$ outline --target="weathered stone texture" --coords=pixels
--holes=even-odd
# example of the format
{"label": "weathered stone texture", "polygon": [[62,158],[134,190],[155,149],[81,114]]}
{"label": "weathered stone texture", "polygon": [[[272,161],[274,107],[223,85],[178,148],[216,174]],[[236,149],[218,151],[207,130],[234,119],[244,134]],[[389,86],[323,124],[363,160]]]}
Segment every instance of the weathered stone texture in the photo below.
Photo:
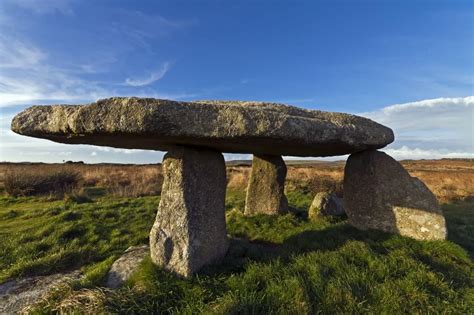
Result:
{"label": "weathered stone texture", "polygon": [[9,280],[0,284],[0,314],[31,314],[36,303],[43,301],[51,292],[51,291],[69,283],[81,279],[82,273],[78,270],[67,273],[61,273],[43,276],[25,277],[19,277],[15,279]]}
{"label": "weathered stone texture", "polygon": [[245,212],[246,215],[252,215],[261,213],[273,215],[276,214],[283,214],[288,212],[288,204],[287,199],[284,193],[284,187],[287,170],[285,163],[281,156],[263,155],[254,155],[252,164],[252,168],[247,189]]}
{"label": "weathered stone texture", "polygon": [[226,181],[225,164],[222,154],[214,151],[188,148],[178,148],[166,154],[163,161],[163,168],[164,180],[160,202],[155,222],[150,233],[150,249],[152,261],[156,264],[183,276],[188,276],[196,272],[203,266],[217,262],[225,256],[228,246],[225,217],[225,199]]}
{"label": "weathered stone texture", "polygon": [[325,156],[346,154],[368,149],[380,148],[392,142],[394,138],[392,130],[369,119],[348,114],[308,110],[286,105],[260,102],[218,101],[180,102],[147,98],[117,97],[97,101],[88,105],[72,105],[32,106],[19,114],[12,120],[12,130],[23,135],[49,139],[57,142],[89,144],[134,149],[146,149],[168,151],[179,145],[199,146],[222,152],[307,156]]}
{"label": "weathered stone texture", "polygon": [[309,220],[313,220],[320,216],[341,216],[345,214],[345,211],[342,202],[342,200],[337,197],[334,193],[326,192],[321,192],[316,194],[309,209],[308,216]]}
{"label": "weathered stone texture", "polygon": [[366,229],[370,228],[399,234],[422,240],[445,239],[447,235],[445,220],[436,198],[426,185],[416,178],[410,176],[403,166],[383,152],[372,150],[351,155],[346,163],[344,181],[344,206],[351,224],[361,229]]}
{"label": "weathered stone texture", "polygon": [[150,254],[149,246],[132,246],[125,251],[112,265],[107,275],[106,282],[106,287],[113,288],[117,288],[123,285],[131,276],[136,270],[145,257]]}

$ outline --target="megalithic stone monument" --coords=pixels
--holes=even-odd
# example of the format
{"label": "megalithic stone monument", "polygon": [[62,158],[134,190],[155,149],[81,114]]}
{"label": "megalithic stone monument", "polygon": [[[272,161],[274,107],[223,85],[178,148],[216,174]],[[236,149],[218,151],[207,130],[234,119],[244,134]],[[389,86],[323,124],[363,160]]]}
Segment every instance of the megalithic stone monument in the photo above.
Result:
{"label": "megalithic stone monument", "polygon": [[[197,272],[202,266],[219,261],[225,254],[227,243],[225,232],[223,197],[225,186],[224,164],[220,152],[239,153],[253,153],[256,157],[271,156],[280,162],[271,165],[282,165],[281,155],[322,157],[349,154],[382,148],[395,139],[392,130],[369,119],[347,114],[308,110],[286,105],[260,102],[216,101],[181,102],[148,98],[116,97],[101,100],[87,105],[65,105],[33,106],[18,114],[12,121],[12,130],[20,134],[70,144],[87,144],[120,148],[169,151],[163,163],[165,180],[162,192],[162,198],[150,239],[152,258],[155,263],[184,276]],[[276,176],[264,176],[271,180],[261,181],[262,185],[276,185],[278,194],[268,193],[269,197],[277,196],[280,201],[277,212],[284,209],[284,196],[281,192],[283,172],[281,167]],[[252,204],[253,212],[266,211],[264,200]],[[210,221],[215,228],[209,230],[206,226]],[[403,234],[406,230],[398,230]]]}

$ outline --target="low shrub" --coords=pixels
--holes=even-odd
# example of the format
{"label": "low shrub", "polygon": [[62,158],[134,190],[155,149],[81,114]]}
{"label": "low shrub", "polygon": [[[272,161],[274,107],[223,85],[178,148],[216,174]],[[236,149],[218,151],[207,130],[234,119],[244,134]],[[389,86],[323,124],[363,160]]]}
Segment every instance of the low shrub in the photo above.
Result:
{"label": "low shrub", "polygon": [[64,201],[67,203],[77,203],[77,204],[93,202],[92,198],[88,195],[87,191],[83,188],[78,191],[73,191],[64,195]]}
{"label": "low shrub", "polygon": [[7,171],[4,177],[4,188],[6,193],[11,196],[17,197],[22,196],[45,195],[53,195],[62,198],[65,194],[70,192],[77,188],[81,180],[81,176],[76,172],[67,169],[48,172],[34,171],[30,169],[17,169]]}

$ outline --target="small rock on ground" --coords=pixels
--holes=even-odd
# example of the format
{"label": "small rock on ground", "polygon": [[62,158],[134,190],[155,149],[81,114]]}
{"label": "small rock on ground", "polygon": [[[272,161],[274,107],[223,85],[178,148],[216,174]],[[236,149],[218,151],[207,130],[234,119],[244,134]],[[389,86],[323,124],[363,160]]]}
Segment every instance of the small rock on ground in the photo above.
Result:
{"label": "small rock on ground", "polygon": [[314,198],[309,210],[308,215],[310,220],[314,220],[319,216],[343,216],[345,213],[345,209],[344,209],[342,200],[333,193],[325,192],[319,192]]}
{"label": "small rock on ground", "polygon": [[123,285],[127,281],[143,260],[146,256],[150,254],[149,246],[143,245],[141,246],[133,246],[128,248],[121,257],[116,260],[112,265],[110,270],[107,275],[106,284],[107,287],[115,289]]}

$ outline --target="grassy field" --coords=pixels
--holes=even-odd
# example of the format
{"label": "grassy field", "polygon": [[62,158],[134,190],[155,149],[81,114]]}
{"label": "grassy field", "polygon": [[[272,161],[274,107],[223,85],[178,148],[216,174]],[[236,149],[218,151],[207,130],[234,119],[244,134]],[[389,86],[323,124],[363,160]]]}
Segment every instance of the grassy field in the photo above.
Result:
{"label": "grassy field", "polygon": [[[226,201],[228,232],[231,238],[231,247],[222,265],[207,268],[191,279],[182,279],[160,269],[146,259],[126,286],[114,291],[103,288],[104,276],[115,259],[129,246],[146,244],[160,196],[126,197],[114,194],[106,187],[96,185],[80,189],[85,198],[67,198],[55,200],[50,197],[0,197],[0,283],[12,278],[63,272],[80,268],[85,275],[82,279],[59,289],[34,308],[33,313],[72,312],[141,314],[146,313],[214,314],[259,313],[294,314],[333,313],[441,313],[470,314],[474,307],[474,200],[470,197],[469,187],[448,186],[438,190],[451,199],[442,203],[449,230],[449,241],[422,242],[374,231],[361,232],[349,226],[344,219],[321,218],[318,222],[307,222],[306,212],[316,189],[327,188],[338,190],[339,166],[332,168],[292,168],[289,174],[287,196],[294,212],[281,217],[257,216],[249,218],[242,215],[245,193],[242,187],[248,168],[229,168],[229,185]],[[446,178],[438,177],[438,184],[433,177],[431,185],[442,188]],[[305,178],[317,174],[324,175],[319,182]],[[456,172],[446,166],[442,169],[429,166],[445,173]],[[412,172],[429,172],[418,165],[413,167]],[[462,194],[464,198],[453,198]]]}

